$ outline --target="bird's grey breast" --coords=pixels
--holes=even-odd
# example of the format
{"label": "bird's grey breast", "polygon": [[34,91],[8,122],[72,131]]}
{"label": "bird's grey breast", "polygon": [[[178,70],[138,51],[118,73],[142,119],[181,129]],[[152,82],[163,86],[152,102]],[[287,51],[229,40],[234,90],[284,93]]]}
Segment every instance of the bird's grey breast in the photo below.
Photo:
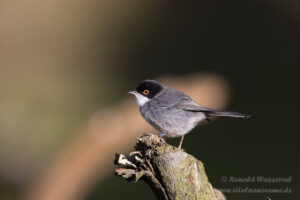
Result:
{"label": "bird's grey breast", "polygon": [[155,97],[150,101],[146,103],[143,107],[139,108],[142,115],[152,126],[160,131],[170,137],[177,137],[182,135],[188,132],[197,125],[199,121],[205,118],[203,113],[192,112],[176,107],[182,100],[187,101],[193,101],[188,96],[178,91],[170,89],[166,89],[160,94]]}

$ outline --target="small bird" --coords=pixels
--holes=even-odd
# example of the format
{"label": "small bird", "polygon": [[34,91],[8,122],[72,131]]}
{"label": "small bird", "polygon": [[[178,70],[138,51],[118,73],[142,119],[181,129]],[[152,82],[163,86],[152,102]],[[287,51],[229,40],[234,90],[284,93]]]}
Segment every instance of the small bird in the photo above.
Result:
{"label": "small bird", "polygon": [[206,120],[210,121],[209,117],[214,116],[236,117],[241,118],[249,118],[251,115],[228,111],[221,111],[205,107],[200,105],[194,101],[188,96],[182,92],[169,88],[154,80],[145,80],[140,83],[135,91],[128,92],[136,97],[136,101],[140,112],[144,119],[151,125],[160,132],[159,136],[176,137],[182,136],[181,137],[178,149],[181,149],[182,144],[184,137],[184,135],[191,131],[200,121]]}

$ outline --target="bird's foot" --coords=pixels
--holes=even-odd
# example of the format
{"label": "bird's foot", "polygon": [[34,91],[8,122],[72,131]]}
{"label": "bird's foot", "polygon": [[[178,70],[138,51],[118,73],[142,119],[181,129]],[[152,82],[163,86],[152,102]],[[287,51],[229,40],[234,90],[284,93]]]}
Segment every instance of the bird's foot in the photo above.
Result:
{"label": "bird's foot", "polygon": [[177,148],[180,150],[181,149],[184,137],[184,135],[182,135],[180,139],[179,146]]}

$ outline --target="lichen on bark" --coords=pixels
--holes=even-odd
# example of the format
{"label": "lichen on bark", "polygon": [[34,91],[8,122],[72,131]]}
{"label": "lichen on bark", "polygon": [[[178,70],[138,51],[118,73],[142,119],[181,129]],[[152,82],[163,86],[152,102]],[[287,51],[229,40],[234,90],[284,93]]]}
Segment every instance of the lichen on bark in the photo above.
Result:
{"label": "lichen on bark", "polygon": [[147,134],[137,139],[138,141],[135,147],[135,151],[126,156],[117,154],[115,162],[120,167],[115,170],[117,174],[129,180],[137,181],[140,179],[144,180],[152,189],[156,195],[157,199],[179,200],[226,200],[225,196],[219,191],[213,188],[206,175],[202,162],[182,150],[168,144],[161,138],[155,135]]}

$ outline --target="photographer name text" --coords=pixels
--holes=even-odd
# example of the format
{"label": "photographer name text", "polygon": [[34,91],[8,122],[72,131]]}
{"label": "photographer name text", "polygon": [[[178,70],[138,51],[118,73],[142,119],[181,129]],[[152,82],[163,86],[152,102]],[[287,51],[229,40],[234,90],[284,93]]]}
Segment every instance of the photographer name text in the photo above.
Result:
{"label": "photographer name text", "polygon": [[229,176],[225,176],[221,177],[221,179],[222,182],[235,183],[288,183],[292,182],[292,178],[291,176],[287,177],[273,177],[255,176],[242,177]]}

